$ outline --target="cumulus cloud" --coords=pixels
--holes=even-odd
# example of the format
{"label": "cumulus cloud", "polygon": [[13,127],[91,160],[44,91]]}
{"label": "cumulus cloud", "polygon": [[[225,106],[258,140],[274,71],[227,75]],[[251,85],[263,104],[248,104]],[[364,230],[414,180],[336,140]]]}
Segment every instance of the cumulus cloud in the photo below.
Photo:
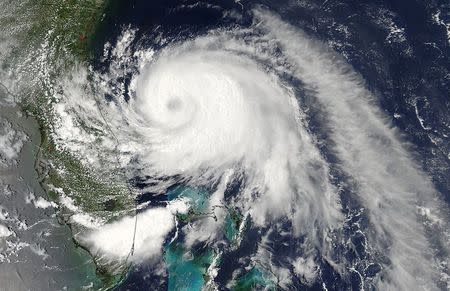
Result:
{"label": "cumulus cloud", "polygon": [[4,119],[0,119],[0,163],[7,165],[15,164],[21,150],[25,141],[27,140],[27,136],[22,132],[13,128],[10,122]]}
{"label": "cumulus cloud", "polygon": [[[418,209],[428,209],[427,217],[438,217],[446,212],[438,205],[438,197],[432,184],[416,165],[395,130],[377,106],[375,96],[365,88],[363,79],[346,63],[322,44],[267,11],[255,9],[255,34],[247,35],[246,29],[217,30],[184,42],[168,45],[159,52],[143,51],[133,53],[129,45],[135,32],[124,33],[118,47],[113,49],[111,57],[130,56],[121,60],[121,67],[135,74],[130,85],[132,98],[127,102],[123,100],[124,86],[120,83],[109,86],[123,76],[112,61],[111,70],[104,75],[93,73],[99,91],[113,96],[115,102],[96,104],[87,91],[83,91],[86,73],[82,73],[73,86],[64,81],[65,94],[54,112],[66,121],[57,125],[55,133],[60,144],[85,156],[88,163],[101,167],[90,145],[84,144],[82,140],[96,140],[105,153],[119,150],[121,167],[153,177],[181,177],[189,185],[219,184],[218,190],[210,196],[210,206],[222,202],[224,190],[234,170],[245,175],[245,181],[233,203],[259,227],[265,227],[281,218],[293,225],[293,235],[306,234],[309,242],[325,256],[333,249],[324,238],[331,229],[339,228],[343,220],[337,187],[332,182],[329,163],[322,155],[314,135],[309,131],[293,87],[279,76],[287,74],[300,81],[327,118],[321,121],[328,139],[322,142],[338,157],[334,165],[352,180],[355,197],[369,214],[370,230],[366,235],[371,247],[389,258],[377,283],[383,289],[414,289],[418,286],[435,286],[436,271],[430,243],[418,218]],[[165,237],[175,226],[173,211],[169,206],[149,209],[137,215],[134,261],[151,258],[159,253]],[[85,237],[85,241],[99,257],[126,259],[132,245],[135,217],[125,217],[94,230]],[[189,243],[214,239],[217,226],[204,221],[193,223],[194,228],[184,230]],[[295,271],[307,281],[315,279],[315,266],[311,258],[300,258],[293,263]],[[98,137],[77,127],[72,112],[89,126],[105,132],[107,127],[113,128],[120,145],[116,148],[109,135]],[[173,183],[170,179],[155,180],[152,187],[162,193]],[[332,263],[340,272],[346,271],[344,262]],[[285,277],[286,271],[280,269],[280,274]]]}
{"label": "cumulus cloud", "polygon": [[426,175],[419,170],[399,139],[396,131],[385,117],[374,105],[376,99],[364,86],[363,79],[337,56],[321,47],[317,41],[312,40],[303,33],[283,22],[279,18],[259,10],[255,14],[264,20],[263,24],[269,35],[277,40],[294,66],[295,74],[316,92],[315,97],[327,113],[332,138],[343,169],[358,182],[358,198],[369,211],[371,222],[376,231],[368,240],[383,253],[385,244],[389,245],[389,256],[391,264],[380,285],[384,288],[414,289],[418,286],[433,286],[436,278],[436,270],[430,257],[431,253],[423,227],[417,219],[415,206],[420,203],[432,205],[435,212],[440,210],[435,203],[436,191]]}
{"label": "cumulus cloud", "polygon": [[0,238],[5,237],[11,236],[13,233],[13,232],[9,230],[9,228],[2,224],[0,224]]}
{"label": "cumulus cloud", "polygon": [[[185,213],[188,209],[185,202],[181,200],[177,200],[165,207],[150,208],[134,216],[126,216],[117,221],[100,226],[81,238],[81,241],[89,247],[91,251],[97,258],[106,262],[111,262],[124,261],[128,259],[137,263],[160,256],[162,252],[162,247],[168,233],[172,230],[175,225],[175,220],[174,215],[177,213]],[[130,253],[134,244],[134,253]]]}

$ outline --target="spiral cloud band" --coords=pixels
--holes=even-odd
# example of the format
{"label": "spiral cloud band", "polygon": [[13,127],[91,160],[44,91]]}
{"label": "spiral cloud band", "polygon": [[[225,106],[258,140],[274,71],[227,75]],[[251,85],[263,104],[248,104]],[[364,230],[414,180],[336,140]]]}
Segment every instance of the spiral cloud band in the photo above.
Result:
{"label": "spiral cloud band", "polygon": [[[206,50],[202,48],[196,48],[194,43],[183,47],[170,50],[160,57],[158,61],[140,76],[137,82],[136,115],[135,120],[145,120],[135,124],[136,130],[149,141],[148,152],[143,154],[154,172],[166,175],[175,175],[180,174],[197,178],[202,171],[211,171],[212,175],[221,175],[225,169],[234,167],[237,163],[243,166],[252,186],[260,188],[264,196],[258,202],[259,208],[254,206],[253,211],[272,212],[273,215],[288,215],[297,191],[291,187],[289,181],[297,178],[291,174],[301,175],[302,170],[298,161],[305,147],[311,147],[299,131],[297,107],[293,96],[278,83],[275,76],[271,76],[258,67],[254,61],[236,56],[224,51]],[[308,189],[303,185],[297,184],[310,200],[328,193],[317,193],[316,188],[312,186]],[[306,168],[314,157],[308,155],[301,162]],[[263,225],[264,215],[254,215]],[[333,209],[328,209],[322,214],[333,213]]]}
{"label": "spiral cloud band", "polygon": [[[339,237],[339,228],[346,222],[340,195],[342,186],[333,178],[332,169],[347,175],[354,198],[362,207],[371,227],[365,234],[368,249],[389,259],[382,266],[388,271],[377,282],[379,287],[395,290],[432,286],[443,276],[422,221],[434,224],[440,231],[447,229],[443,222],[432,221],[432,217],[446,217],[445,211],[439,207],[436,191],[428,179],[417,167],[386,118],[376,109],[374,96],[364,87],[364,83],[351,67],[321,44],[268,12],[258,9],[254,11],[255,22],[251,29],[215,30],[191,40],[169,45],[155,53],[131,53],[125,38],[113,51],[119,63],[131,56],[139,55],[131,65],[140,70],[131,81],[132,99],[123,101],[121,88],[110,88],[107,82],[99,82],[101,88],[118,98],[116,103],[102,105],[106,118],[120,141],[123,166],[153,177],[181,177],[187,185],[200,186],[215,182],[221,185],[210,197],[210,206],[224,202],[226,186],[236,180],[242,180],[245,187],[230,201],[259,227],[276,228],[280,221],[288,221],[295,236],[306,235],[306,254],[317,248],[325,259],[343,274],[351,267],[342,262],[336,262],[330,237]],[[114,241],[111,237],[132,225],[128,217],[93,231],[85,239],[103,256],[125,258],[132,242]],[[139,226],[137,236],[140,242],[135,261],[156,256],[164,238],[175,225],[171,220],[169,226],[154,234],[151,229]],[[97,109],[92,103],[76,95],[75,87],[61,102],[59,112],[74,110],[95,128],[105,121],[95,119]],[[299,94],[307,94],[321,109],[326,140],[321,141],[309,131],[308,119]],[[212,243],[217,239],[221,217],[217,215],[219,221],[200,221],[182,230],[190,241],[208,241]],[[88,147],[80,149],[78,140],[58,135],[69,149],[77,144],[77,151],[88,157],[92,156]],[[330,163],[321,150],[321,142],[332,148],[336,161]],[[170,179],[160,179],[152,187],[163,193],[172,183]],[[138,214],[138,224],[152,226],[152,215]],[[112,65],[108,75],[97,77],[101,80],[118,78],[120,72]],[[165,220],[173,219],[174,211],[158,209]],[[294,79],[305,88],[303,93],[286,80]],[[105,149],[112,150],[112,141],[105,139],[102,144]],[[446,251],[448,243],[443,238],[439,245]],[[68,129],[62,126],[56,134]],[[284,276],[287,287],[290,278]],[[89,162],[96,165],[94,156]],[[304,272],[304,277],[315,277]],[[310,257],[304,261],[313,264]]]}

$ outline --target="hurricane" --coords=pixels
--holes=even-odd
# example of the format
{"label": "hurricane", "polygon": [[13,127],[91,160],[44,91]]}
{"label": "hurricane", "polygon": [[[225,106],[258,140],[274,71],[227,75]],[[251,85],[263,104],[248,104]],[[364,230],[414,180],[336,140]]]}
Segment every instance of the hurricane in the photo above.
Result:
{"label": "hurricane", "polygon": [[[119,36],[103,45],[101,60],[88,66],[79,64],[56,80],[51,135],[59,149],[69,152],[90,169],[126,186],[125,193],[133,202],[107,219],[95,212],[74,214],[68,219],[74,228],[76,241],[92,254],[96,263],[113,273],[132,272],[143,278],[146,269],[153,281],[147,285],[159,289],[169,277],[169,289],[201,283],[209,290],[234,289],[246,279],[263,285],[270,290],[298,290],[299,286],[329,290],[353,288],[360,290],[443,290],[449,287],[449,217],[447,203],[429,174],[420,165],[415,147],[396,126],[380,104],[381,92],[368,85],[365,79],[347,60],[324,42],[263,5],[255,5],[248,12],[248,18],[232,13],[222,16],[235,22],[218,27],[210,27],[188,35],[171,35],[159,27],[149,33],[131,25],[121,27]],[[72,212],[80,210],[73,199],[64,194],[59,202]],[[189,283],[177,281],[182,268],[188,268]],[[124,275],[121,280],[130,283],[134,275]],[[329,277],[340,278],[343,283],[329,281]],[[254,272],[250,280],[243,270]]]}

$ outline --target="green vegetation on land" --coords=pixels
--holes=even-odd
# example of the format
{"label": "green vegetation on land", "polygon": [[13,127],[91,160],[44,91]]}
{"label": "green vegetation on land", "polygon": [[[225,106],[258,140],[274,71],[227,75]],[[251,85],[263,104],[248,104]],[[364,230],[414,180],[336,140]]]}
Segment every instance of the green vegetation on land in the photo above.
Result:
{"label": "green vegetation on land", "polygon": [[[22,106],[27,113],[35,117],[39,122],[41,133],[41,145],[39,159],[46,162],[47,168],[41,169],[40,173],[46,175],[43,179],[43,184],[49,191],[49,197],[57,201],[58,193],[50,190],[49,186],[60,188],[80,206],[84,211],[108,219],[112,218],[117,212],[133,208],[133,200],[130,196],[121,175],[112,173],[111,177],[99,177],[92,169],[81,163],[78,158],[66,150],[57,147],[51,135],[52,126],[55,121],[52,111],[52,105],[56,102],[52,86],[55,79],[78,63],[88,63],[91,53],[89,49],[98,25],[100,24],[106,8],[112,1],[104,0],[84,0],[50,1],[34,1],[29,8],[33,11],[28,33],[22,36],[23,45],[31,55],[46,43],[48,44],[48,51],[42,53],[47,55],[44,60],[45,64],[38,64],[50,69],[45,77],[49,80],[35,80],[37,85],[24,92],[26,97],[22,101]],[[92,131],[92,129],[81,126],[83,130]]]}
{"label": "green vegetation on land", "polygon": [[[106,11],[117,0],[65,0],[61,1],[49,0],[5,0],[0,11],[0,41],[6,45],[0,53],[1,73],[8,72],[8,78],[13,79],[19,86],[13,90],[21,107],[25,113],[34,117],[39,123],[41,135],[41,144],[36,162],[36,168],[40,175],[42,186],[46,189],[51,200],[58,201],[61,197],[60,191],[55,191],[53,187],[62,189],[65,195],[73,199],[74,203],[84,211],[107,220],[114,219],[119,214],[134,209],[134,200],[130,195],[121,174],[113,172],[105,176],[101,176],[70,152],[57,146],[51,134],[56,119],[53,115],[53,106],[56,102],[57,79],[67,75],[77,65],[88,65],[93,55],[94,39]],[[103,288],[108,289],[115,284],[118,276],[111,276],[98,265],[97,276],[103,280]],[[81,129],[92,132],[93,129],[81,124]],[[99,136],[103,133],[97,132]]]}

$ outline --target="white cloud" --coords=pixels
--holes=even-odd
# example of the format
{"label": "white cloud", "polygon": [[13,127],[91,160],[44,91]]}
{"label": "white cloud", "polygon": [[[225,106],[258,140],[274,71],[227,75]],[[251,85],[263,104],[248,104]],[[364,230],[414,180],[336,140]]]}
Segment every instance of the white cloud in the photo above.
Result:
{"label": "white cloud", "polygon": [[7,166],[15,163],[17,159],[25,141],[27,140],[27,136],[22,132],[14,129],[11,124],[6,120],[0,118],[0,163],[4,162]]}
{"label": "white cloud", "polygon": [[321,47],[319,43],[310,39],[303,33],[284,23],[280,19],[262,11],[257,11],[256,15],[262,19],[269,35],[277,40],[288,57],[290,62],[295,65],[294,70],[297,77],[316,92],[315,97],[327,114],[334,146],[344,170],[358,182],[358,196],[362,203],[369,211],[371,223],[375,229],[368,241],[379,251],[385,253],[385,245],[389,244],[389,256],[391,264],[379,283],[381,288],[414,289],[418,286],[433,288],[436,276],[434,262],[430,257],[432,253],[423,229],[416,216],[416,202],[428,205],[436,212],[440,211],[439,206],[435,203],[436,191],[426,175],[419,170],[399,139],[396,131],[380,111],[373,105],[375,98],[364,86],[364,81],[346,64],[334,54]]}
{"label": "white cloud", "polygon": [[[128,256],[132,247],[134,238],[134,254],[129,258],[135,262],[140,262],[160,256],[162,252],[162,246],[168,234],[175,225],[175,220],[174,216],[177,212],[184,213],[188,210],[184,201],[176,200],[166,207],[150,208],[137,215],[137,217],[126,216],[117,221],[106,224],[81,237],[80,240],[89,247],[92,253],[97,257],[107,262],[110,261],[115,262],[120,261],[124,261]],[[134,236],[135,222],[136,224],[136,231]]]}
{"label": "white cloud", "polygon": [[[418,286],[434,286],[436,275],[433,254],[421,223],[417,219],[417,206],[427,209],[425,216],[443,221],[441,228],[446,229],[445,219],[439,218],[446,211],[440,207],[436,191],[426,176],[418,168],[390,122],[376,106],[376,98],[365,88],[363,79],[343,60],[320,43],[266,11],[255,10],[255,33],[249,36],[244,29],[210,31],[207,35],[167,47],[156,54],[146,51],[132,53],[130,47],[134,31],[125,31],[116,48],[109,47],[113,60],[109,73],[103,75],[92,72],[98,92],[86,91],[87,72],[83,70],[74,73],[77,78],[62,81],[63,94],[55,112],[61,119],[54,132],[59,144],[100,170],[113,164],[107,162],[116,145],[110,134],[96,136],[79,127],[77,119],[105,134],[110,126],[119,140],[120,164],[125,168],[151,176],[180,176],[194,186],[218,182],[228,170],[233,169],[245,175],[245,183],[233,203],[261,227],[282,217],[293,223],[294,235],[306,234],[312,247],[319,248],[324,256],[333,251],[328,241],[321,239],[328,231],[341,225],[342,215],[336,188],[331,181],[328,165],[320,152],[315,136],[309,132],[292,87],[279,78],[279,73],[287,74],[300,80],[326,116],[324,129],[332,141],[328,146],[338,158],[336,165],[352,179],[358,200],[367,211],[373,231],[366,234],[369,246],[385,254],[391,261],[378,281],[380,289],[413,289]],[[172,208],[162,207],[147,210],[138,215],[135,261],[158,255],[165,237],[175,225]],[[120,220],[94,229],[85,239],[100,257],[125,259],[131,248],[135,218],[125,217]],[[189,243],[216,238],[217,225],[196,221],[191,229],[184,229]],[[124,84],[115,82],[124,76],[121,67],[131,73],[135,67],[141,72],[131,81],[132,100],[123,102]],[[295,262],[295,270],[306,279],[313,277],[311,260],[304,258]],[[97,105],[92,94],[108,93],[116,98],[114,102]],[[170,179],[155,184],[154,190],[162,193],[173,183]],[[219,203],[223,197],[222,189],[211,196]],[[332,263],[329,257],[331,264],[343,272],[345,262]],[[106,116],[107,126],[100,116]]]}
{"label": "white cloud", "polygon": [[9,228],[4,225],[0,224],[0,238],[3,237],[7,237],[12,235],[14,233],[8,229]]}

